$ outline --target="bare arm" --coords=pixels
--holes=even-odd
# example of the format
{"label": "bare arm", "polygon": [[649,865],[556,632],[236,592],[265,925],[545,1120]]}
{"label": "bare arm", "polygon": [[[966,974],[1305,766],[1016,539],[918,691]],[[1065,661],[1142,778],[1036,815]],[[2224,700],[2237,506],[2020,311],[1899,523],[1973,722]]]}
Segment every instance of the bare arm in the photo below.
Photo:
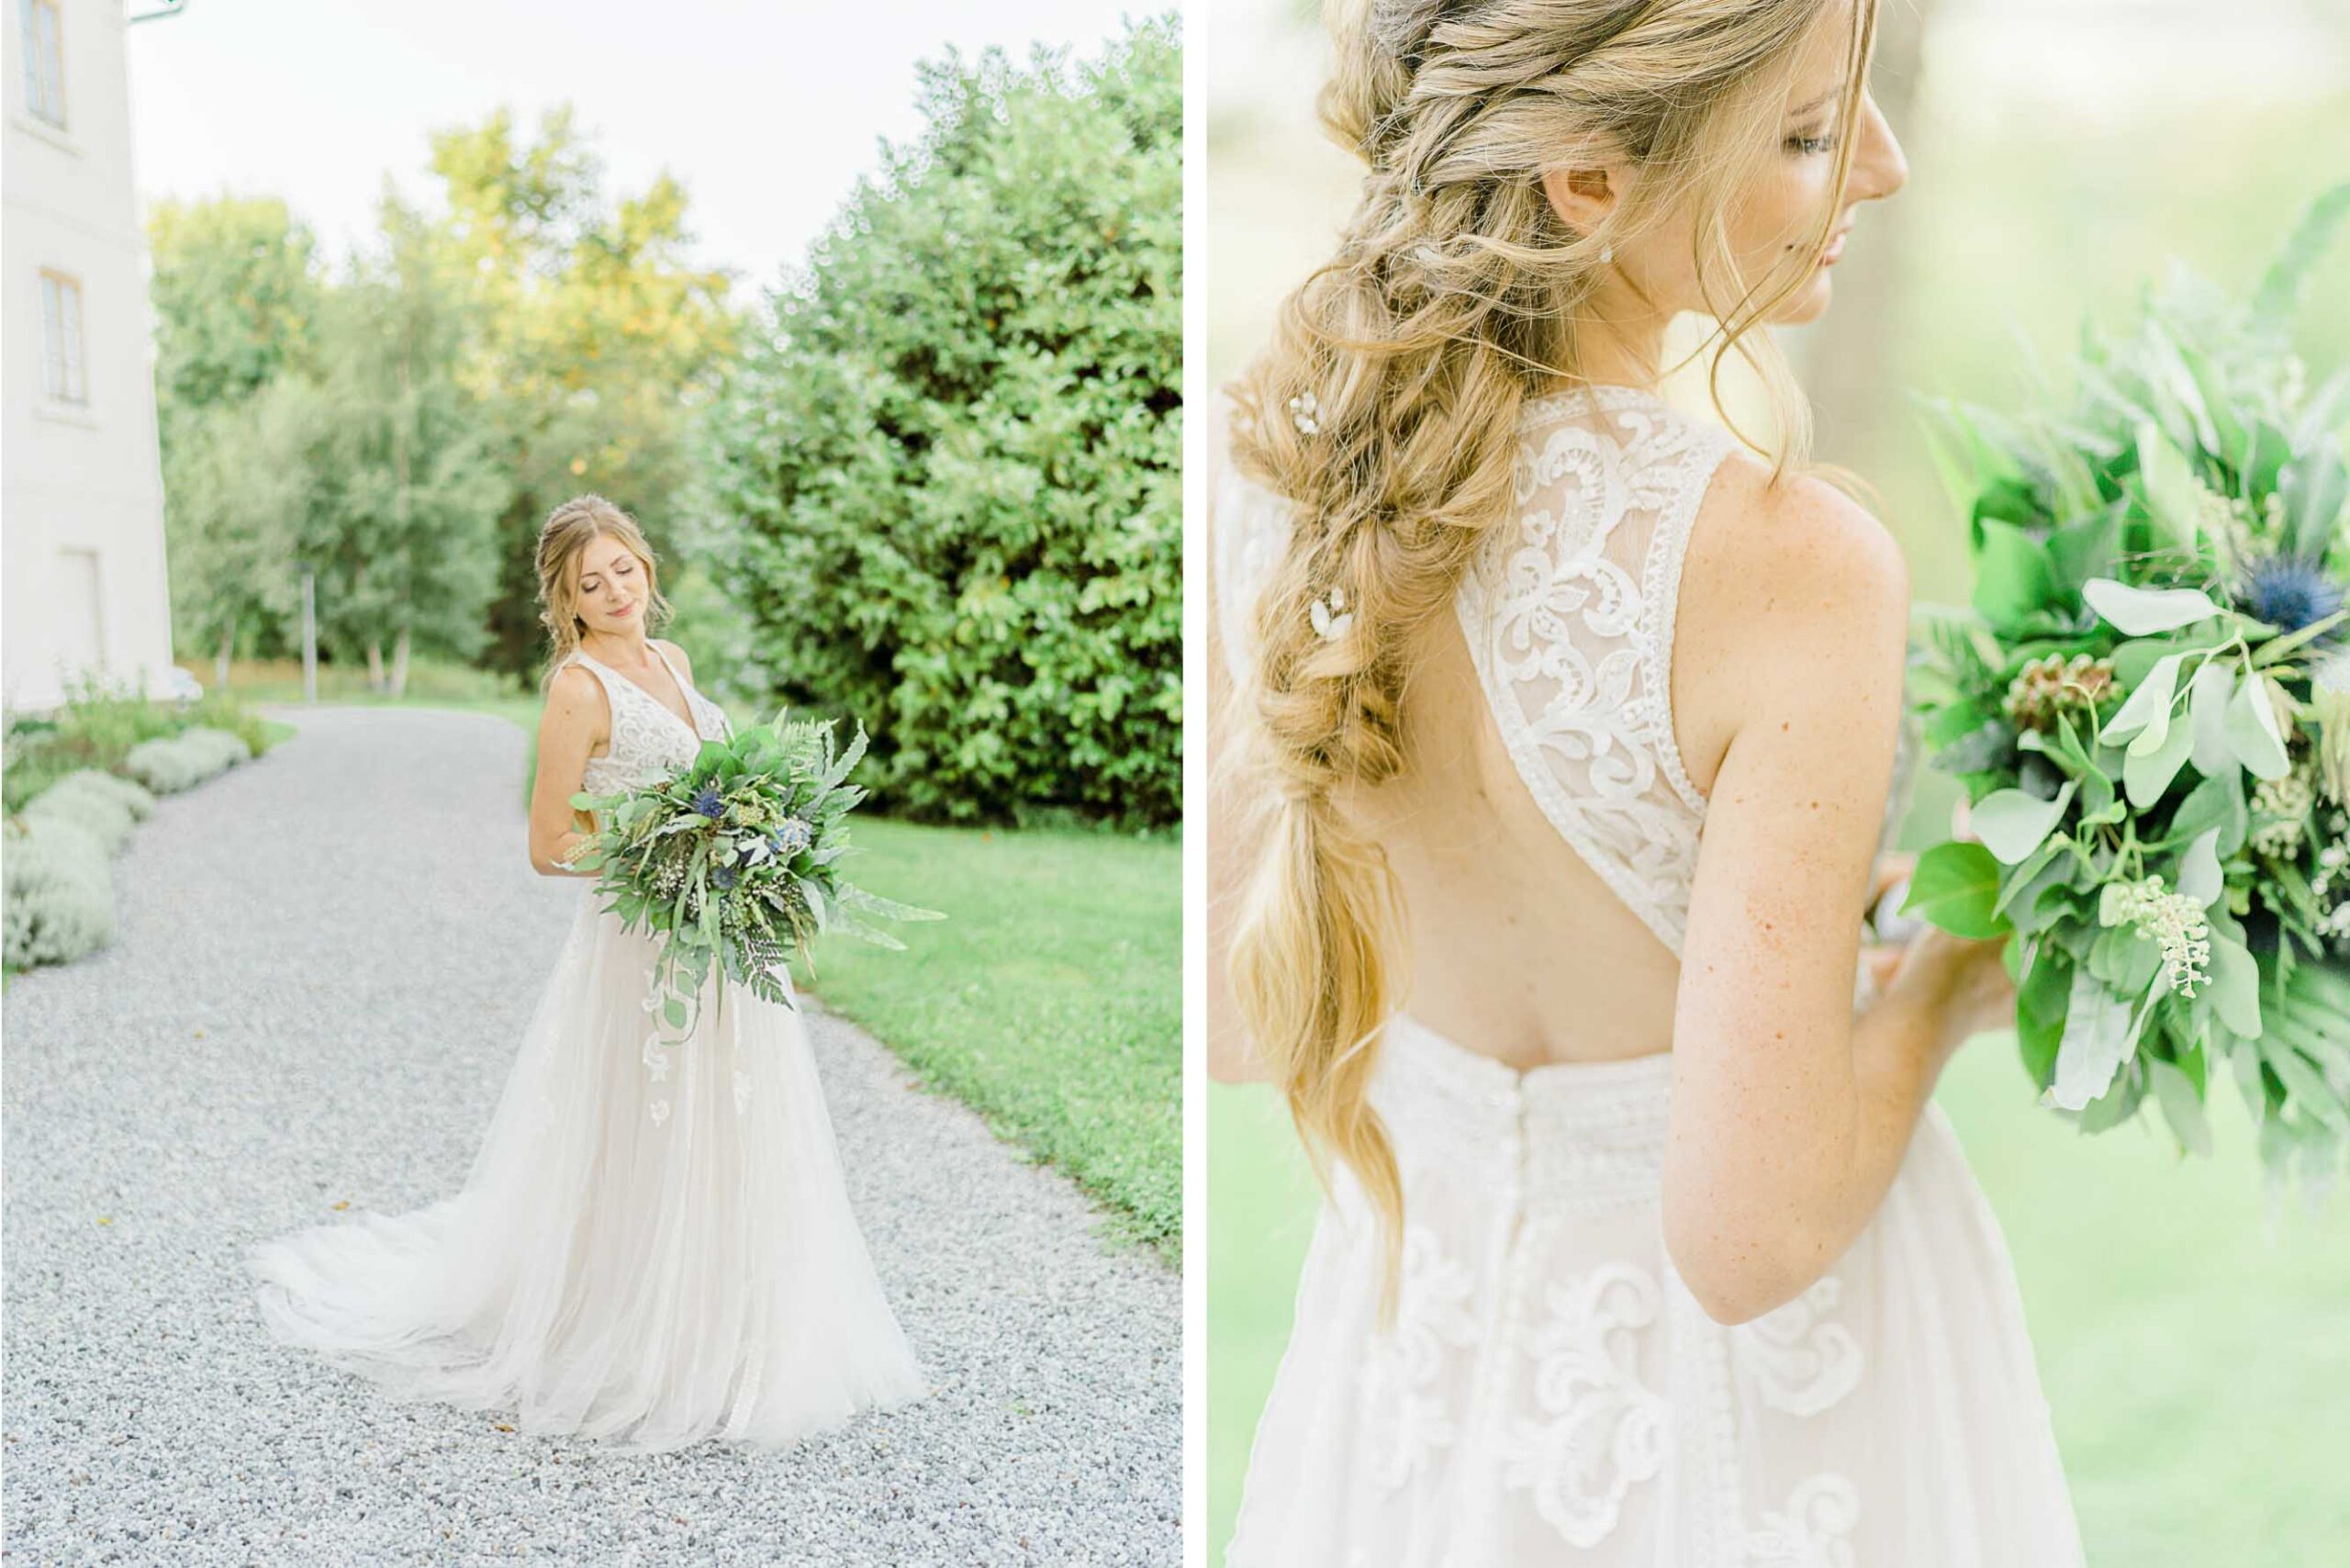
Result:
{"label": "bare arm", "polygon": [[540,723],[536,768],[529,816],[528,848],[532,868],[543,876],[588,877],[599,873],[571,869],[557,863],[592,835],[593,818],[569,805],[571,796],[580,790],[588,756],[599,744],[608,744],[609,725],[605,698],[593,673],[576,665],[559,672],[552,682]]}
{"label": "bare arm", "polygon": [[1257,847],[1248,839],[1244,804],[1217,778],[1219,745],[1237,695],[1226,667],[1227,654],[1221,634],[1215,586],[1213,501],[1225,461],[1227,409],[1220,397],[1211,404],[1209,504],[1198,539],[1206,559],[1207,699],[1209,793],[1207,811],[1207,1056],[1210,1079],[1222,1082],[1266,1081],[1270,1074],[1250,1050],[1226,969],[1237,904]]}
{"label": "bare arm", "polygon": [[1862,920],[1895,750],[1908,604],[1908,570],[1895,543],[1858,505],[1814,480],[1773,494],[1707,550],[1698,639],[1710,711],[1738,715],[1712,787],[1693,889],[1676,1005],[1672,1119],[1662,1182],[1665,1238],[1675,1266],[1710,1316],[1743,1322],[1794,1298],[1832,1266],[1868,1222],[1893,1181],[1935,1078],[1972,1017],[1951,1003],[1993,945],[1922,940],[1876,1005],[1856,1022],[1852,1004]]}

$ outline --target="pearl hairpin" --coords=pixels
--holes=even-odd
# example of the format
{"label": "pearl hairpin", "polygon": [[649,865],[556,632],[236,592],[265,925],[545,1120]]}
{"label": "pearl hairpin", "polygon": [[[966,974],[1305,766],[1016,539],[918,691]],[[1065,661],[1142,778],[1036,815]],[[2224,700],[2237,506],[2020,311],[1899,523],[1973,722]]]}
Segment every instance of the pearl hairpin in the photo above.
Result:
{"label": "pearl hairpin", "polygon": [[1310,389],[1288,400],[1287,406],[1296,428],[1304,434],[1310,436],[1318,432],[1318,416],[1320,409],[1315,394]]}

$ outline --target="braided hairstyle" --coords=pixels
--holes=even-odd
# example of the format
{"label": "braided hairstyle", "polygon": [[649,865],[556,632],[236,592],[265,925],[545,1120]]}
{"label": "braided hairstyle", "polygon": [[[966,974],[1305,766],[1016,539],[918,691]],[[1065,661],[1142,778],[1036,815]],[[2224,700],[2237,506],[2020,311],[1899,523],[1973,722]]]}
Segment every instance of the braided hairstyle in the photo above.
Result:
{"label": "braided hairstyle", "polygon": [[[1449,604],[1484,530],[1511,513],[1517,415],[1526,398],[1575,379],[1580,335],[1606,247],[1692,212],[1694,272],[1715,330],[1708,388],[1719,411],[1721,359],[1735,347],[1761,375],[1781,431],[1772,483],[1808,449],[1808,409],[1769,335],[1748,332],[1808,279],[1836,218],[1827,203],[1807,253],[1757,286],[1742,278],[1725,220],[1734,196],[1778,151],[1777,125],[1798,46],[1847,5],[1852,18],[1841,124],[1858,125],[1876,0],[1327,0],[1337,65],[1317,105],[1326,129],[1367,162],[1360,197],[1332,257],[1284,301],[1270,345],[1233,386],[1235,465],[1290,502],[1291,532],[1256,601],[1257,665],[1223,756],[1248,778],[1229,793],[1259,813],[1242,829],[1254,858],[1240,894],[1228,968],[1241,1018],[1281,1088],[1326,1193],[1334,1157],[1348,1165],[1381,1219],[1386,1265],[1380,1319],[1392,1324],[1400,1273],[1403,1191],[1391,1140],[1367,1097],[1380,1027],[1401,999],[1390,976],[1402,926],[1399,891],[1382,849],[1360,823],[1349,797],[1401,767],[1399,714],[1413,631]],[[1546,197],[1544,171],[1617,160],[1636,171],[1599,228],[1573,232]],[[1830,188],[1843,190],[1856,137],[1842,136]]]}

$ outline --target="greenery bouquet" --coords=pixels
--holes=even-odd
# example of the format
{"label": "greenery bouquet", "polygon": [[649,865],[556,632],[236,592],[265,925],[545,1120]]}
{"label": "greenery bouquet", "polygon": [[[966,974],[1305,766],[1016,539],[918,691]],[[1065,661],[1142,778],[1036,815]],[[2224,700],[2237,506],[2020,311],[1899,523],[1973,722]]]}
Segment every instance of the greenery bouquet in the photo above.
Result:
{"label": "greenery bouquet", "polygon": [[2350,1144],[2350,631],[2344,631],[2350,534],[2342,430],[2350,410],[2350,371],[2311,389],[2286,331],[2303,278],[2350,207],[2346,185],[2314,203],[2247,305],[2177,266],[2122,337],[2085,327],[2074,397],[2018,418],[1937,399],[1938,458],[1967,510],[1976,578],[1971,611],[1923,610],[1912,676],[1934,762],[1965,785],[1973,838],[1939,844],[1920,857],[1905,909],[1965,937],[2006,939],[2022,1058],[2044,1099],[2093,1132],[2125,1123],[2153,1098],[2184,1148],[2208,1152],[2207,1081],[2223,1063],[2255,1113],[2268,1168],[2322,1177]]}
{"label": "greenery bouquet", "polygon": [[699,1019],[700,989],[715,969],[721,1007],[728,978],[744,984],[758,997],[794,1007],[785,965],[793,954],[807,962],[812,939],[831,930],[893,949],[904,944],[871,922],[943,919],[941,913],[885,900],[847,881],[838,868],[850,850],[845,819],[867,791],[845,781],[867,748],[862,725],[846,749],[835,751],[833,720],[792,719],[781,709],[774,720],[723,740],[706,741],[688,767],[651,788],[606,795],[574,794],[573,806],[599,812],[600,829],[570,863],[602,871],[598,890],[630,931],[642,927],[664,937],[654,987],[667,1025],[688,1029]]}

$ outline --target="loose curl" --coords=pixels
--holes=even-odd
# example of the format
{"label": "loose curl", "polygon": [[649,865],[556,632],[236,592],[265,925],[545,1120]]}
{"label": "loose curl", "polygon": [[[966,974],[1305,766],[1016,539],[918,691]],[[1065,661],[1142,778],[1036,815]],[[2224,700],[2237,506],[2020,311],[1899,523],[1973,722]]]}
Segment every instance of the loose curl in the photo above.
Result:
{"label": "loose curl", "polygon": [[535,548],[541,622],[549,634],[550,656],[541,677],[542,696],[579,643],[586,625],[577,611],[576,575],[572,563],[592,540],[609,534],[619,538],[638,559],[645,575],[646,595],[643,620],[648,633],[672,615],[672,606],[658,591],[656,559],[637,521],[619,506],[597,494],[581,494],[556,506],[544,521]]}
{"label": "loose curl", "polygon": [[[1242,889],[1229,960],[1234,995],[1249,1035],[1270,1065],[1326,1193],[1334,1158],[1348,1166],[1382,1221],[1385,1264],[1380,1319],[1392,1324],[1401,1271],[1403,1189],[1389,1134],[1368,1099],[1380,1030],[1402,998],[1392,970],[1402,935],[1401,893],[1382,846],[1364,831],[1350,797],[1397,773],[1407,653],[1415,629],[1448,605],[1484,531],[1511,513],[1517,414],[1527,398],[1577,379],[1579,336],[1602,250],[1687,210],[1695,212],[1692,261],[1714,332],[1708,391],[1726,425],[1772,463],[1773,485],[1808,454],[1808,408],[1775,345],[1750,330],[1807,281],[1829,239],[1836,203],[1827,203],[1804,264],[1766,293],[1743,279],[1728,239],[1729,200],[1776,151],[1787,67],[1832,0],[1329,0],[1338,63],[1317,105],[1326,128],[1369,165],[1335,255],[1284,301],[1270,346],[1233,387],[1235,463],[1291,503],[1292,533],[1256,605],[1258,666],[1225,755],[1248,778],[1232,798],[1257,801],[1254,870]],[[1615,155],[1639,170],[1602,226],[1578,234],[1562,222],[1543,192],[1543,171]],[[1762,376],[1781,435],[1766,454],[1721,408],[1720,364],[1733,347]],[[1875,19],[1875,0],[1857,0],[1832,191],[1849,177]],[[1340,635],[1315,632],[1309,607],[1337,590],[1353,616]]]}

